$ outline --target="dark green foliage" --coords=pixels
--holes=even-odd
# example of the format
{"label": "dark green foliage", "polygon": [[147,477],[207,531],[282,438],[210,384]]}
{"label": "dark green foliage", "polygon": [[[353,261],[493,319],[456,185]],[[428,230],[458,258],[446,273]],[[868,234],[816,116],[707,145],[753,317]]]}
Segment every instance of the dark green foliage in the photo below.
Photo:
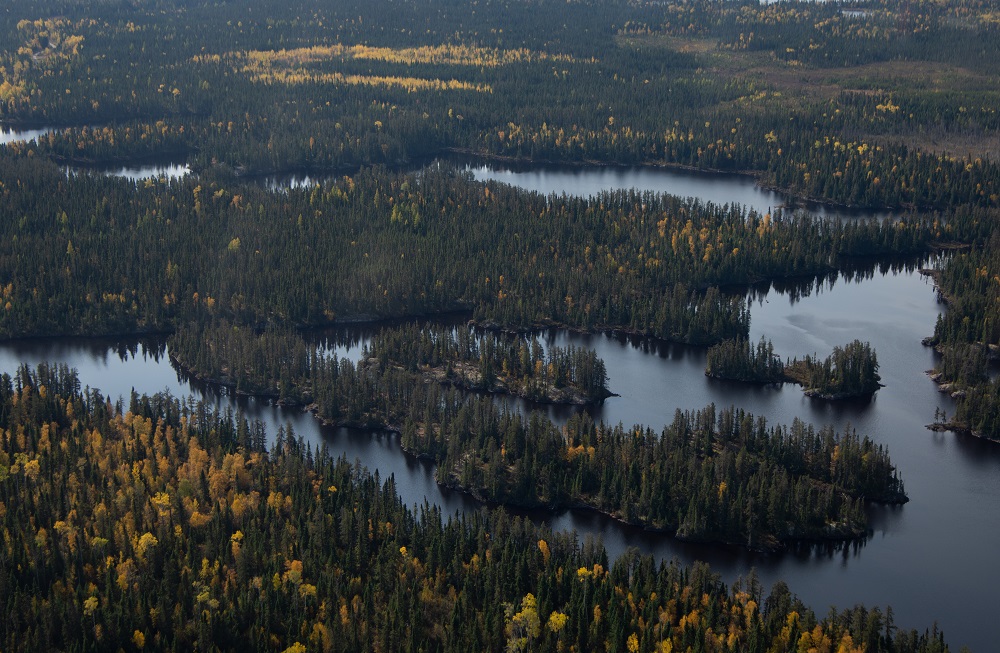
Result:
{"label": "dark green foliage", "polygon": [[252,328],[235,326],[224,322],[210,329],[189,325],[181,329],[169,339],[170,357],[189,374],[202,380],[230,387],[238,394],[275,397],[283,401],[298,403],[306,401],[309,389],[300,385],[303,378],[308,378],[317,353],[293,332],[271,327],[258,334]]}
{"label": "dark green foliage", "polygon": [[774,352],[772,343],[762,336],[755,348],[751,346],[748,339],[742,338],[725,341],[709,348],[707,355],[706,375],[717,378],[757,383],[779,383],[785,380],[784,364]]}
{"label": "dark green foliage", "polygon": [[[480,322],[520,327],[558,323],[589,329],[616,328],[676,341],[705,344],[747,335],[749,310],[739,297],[722,294],[717,285],[828,272],[845,256],[877,251],[920,252],[934,235],[932,224],[919,220],[894,224],[871,222],[822,223],[803,217],[767,218],[735,208],[632,192],[609,193],[593,199],[549,199],[499,185],[482,186],[447,170],[422,172],[418,183],[410,176],[372,169],[335,183],[282,193],[213,177],[136,185],[128,181],[89,175],[67,178],[55,165],[0,152],[7,220],[0,222],[0,278],[11,279],[1,290],[0,336],[118,333],[167,330],[192,319],[223,317],[239,324],[321,325],[342,318],[370,318],[471,309]],[[390,220],[394,205],[418,205],[423,217],[418,228]]]}
{"label": "dark green foliage", "polygon": [[[781,86],[787,57],[820,65],[869,61],[888,35],[895,58],[972,65],[942,44],[966,27],[984,54],[996,41],[988,9],[975,2],[911,7],[900,22],[894,8],[874,1],[862,17],[843,16],[840,5],[687,3],[491,3],[489,8],[448,0],[432,9],[411,0],[337,3],[267,2],[235,19],[226,3],[166,1],[149,5],[11,0],[0,17],[5,81],[0,93],[0,118],[15,124],[71,125],[32,142],[9,144],[0,154],[5,216],[0,227],[1,337],[166,331],[192,320],[221,317],[242,325],[322,325],[338,320],[471,311],[480,323],[520,328],[558,323],[588,330],[611,328],[699,345],[747,336],[747,309],[718,287],[831,272],[849,257],[922,253],[943,240],[985,241],[995,220],[1000,168],[988,158],[943,156],[904,144],[943,130],[971,139],[995,129],[995,95],[987,77],[948,89],[899,87],[852,71],[831,98]],[[483,187],[446,170],[408,176],[360,166],[400,166],[449,149],[532,159],[671,164],[757,173],[762,181],[805,196],[855,205],[939,208],[943,213],[896,223],[830,223],[634,193],[611,193],[589,200],[545,198],[494,185]],[[44,161],[120,162],[183,154],[200,176],[173,183],[135,183],[64,171]],[[269,171],[350,171],[354,177],[306,189],[270,193],[247,178]],[[742,74],[743,57],[759,51],[775,53],[764,81]],[[720,48],[707,54],[681,40],[710,37]]]}
{"label": "dark green foliage", "polygon": [[504,337],[494,333],[474,330],[464,325],[452,327],[428,323],[422,327],[416,324],[379,330],[372,338],[364,353],[365,358],[383,368],[388,365],[400,365],[411,371],[423,371],[433,378],[471,389],[515,394],[533,401],[562,401],[572,403],[593,403],[609,396],[605,364],[593,351],[572,346],[565,348],[551,345],[546,352],[536,338]]}
{"label": "dark green foliage", "polygon": [[[959,398],[959,419],[990,438],[1000,432],[1000,385],[983,380],[980,347],[996,343],[994,242],[1000,166],[985,153],[998,125],[996,9],[989,2],[903,3],[869,0],[852,16],[838,3],[466,2],[260,0],[244,7],[205,1],[8,0],[0,12],[0,119],[16,124],[71,125],[30,144],[10,144],[0,150],[0,337],[169,331],[192,321],[230,321],[206,349],[188,351],[199,365],[230,360],[209,373],[242,391],[316,403],[330,421],[399,426],[413,450],[434,457],[466,487],[527,503],[587,500],[628,520],[657,518],[690,536],[754,541],[801,518],[801,535],[857,523],[861,497],[898,500],[902,493],[885,456],[854,436],[801,436],[813,448],[804,467],[746,445],[749,438],[785,445],[773,428],[727,441],[722,416],[681,415],[671,428],[684,459],[667,461],[690,483],[684,509],[655,515],[651,498],[622,505],[599,493],[663,490],[634,463],[606,458],[595,472],[574,447],[606,433],[608,454],[654,457],[665,438],[574,421],[574,441],[543,420],[502,414],[488,401],[471,402],[394,366],[376,372],[317,355],[286,329],[338,320],[465,311],[487,324],[522,328],[550,324],[617,329],[702,345],[748,336],[748,307],[719,286],[831,272],[850,256],[926,252],[933,244],[961,239],[982,249],[954,257],[940,277],[953,306],[936,331],[938,343],[954,347],[943,372],[969,387]],[[881,613],[857,608],[819,622],[778,587],[761,614],[736,597],[707,574],[631,559],[604,575],[599,554],[553,535],[551,559],[531,546],[539,531],[497,515],[444,524],[432,509],[417,517],[402,507],[392,488],[283,438],[266,457],[259,427],[162,397],[138,398],[125,416],[63,372],[41,369],[0,385],[4,442],[0,491],[5,548],[0,560],[3,648],[112,650],[147,647],[281,649],[301,639],[316,649],[499,650],[515,632],[506,627],[534,591],[541,608],[574,615],[564,635],[543,630],[537,649],[625,650],[631,632],[644,652],[669,636],[676,650],[723,648],[712,636],[734,633],[736,650],[789,649],[816,626],[842,645],[847,634],[868,650],[943,650],[940,634],[880,633]],[[827,223],[625,192],[581,200],[538,197],[436,171],[407,176],[374,169],[311,189],[269,193],[243,177],[273,171],[351,171],[370,164],[398,166],[451,148],[524,159],[669,164],[749,173],[798,195],[851,205],[937,208],[942,214],[895,223]],[[200,177],[143,184],[63,172],[54,162],[121,162],[184,155]],[[395,59],[297,55],[289,66],[252,67],[285,49],[360,45],[393,48]],[[738,503],[720,485],[745,448],[742,484],[767,494],[766,516],[731,516]],[[467,63],[399,58],[403,48],[450,45],[485,48]],[[816,386],[871,388],[875,364],[846,380],[838,366],[817,364]],[[192,460],[218,473],[236,453],[254,461],[248,476],[180,472]],[[817,69],[871,63],[909,64],[880,77],[858,69],[816,77]],[[523,48],[528,54],[509,65],[490,66],[482,57]],[[481,358],[480,380],[488,387],[501,378],[490,357]],[[580,495],[586,472],[603,474],[595,494]],[[135,557],[143,530],[159,540],[148,555]],[[832,91],[787,83],[801,71]],[[913,78],[930,65],[947,84]],[[576,566],[591,570],[594,587],[572,576]],[[576,479],[550,476],[575,460]],[[162,514],[152,488],[172,497]],[[237,517],[237,493],[254,505]]]}
{"label": "dark green foliage", "polygon": [[822,361],[807,355],[803,361],[794,360],[787,369],[789,375],[802,384],[806,393],[820,398],[835,399],[870,396],[880,388],[877,357],[869,343],[855,340],[843,347],[835,347],[832,353]]}
{"label": "dark green foliage", "polygon": [[947,304],[948,310],[938,318],[933,337],[926,340],[942,354],[934,379],[955,399],[956,407],[948,426],[994,440],[1000,440],[1000,381],[989,376],[989,361],[995,359],[1000,341],[1000,280],[999,240],[995,233],[987,245],[955,253],[949,257],[932,273],[937,285],[941,301]]}
{"label": "dark green foliage", "polygon": [[[530,400],[572,403],[591,403],[609,396],[605,364],[592,350],[551,346],[546,353],[536,338],[506,337],[464,326],[448,327],[430,324],[423,326],[413,324],[381,329],[364,349],[362,366],[379,376],[392,366],[444,383],[480,391],[515,394]],[[237,393],[273,397],[292,403],[311,402],[313,371],[330,364],[315,347],[310,346],[295,332],[272,327],[258,334],[254,329],[223,323],[209,326],[190,324],[177,331],[168,341],[171,358],[189,374],[203,380],[233,388]]]}
{"label": "dark green foliage", "polygon": [[964,344],[960,341],[956,343],[938,345],[943,355],[932,377],[939,385],[941,390],[950,393],[956,404],[955,410],[950,419],[944,422],[945,426],[995,440],[1000,439],[1000,380],[989,376],[990,347],[982,344]]}

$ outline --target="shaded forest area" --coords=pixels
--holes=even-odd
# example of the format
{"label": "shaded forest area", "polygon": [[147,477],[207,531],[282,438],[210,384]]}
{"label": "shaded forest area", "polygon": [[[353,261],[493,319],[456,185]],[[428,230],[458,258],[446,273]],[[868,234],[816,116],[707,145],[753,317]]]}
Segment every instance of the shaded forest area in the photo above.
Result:
{"label": "shaded forest area", "polygon": [[760,215],[737,206],[718,206],[666,196],[620,191],[590,199],[546,198],[499,184],[476,184],[454,170],[426,171],[419,178],[375,168],[327,185],[279,193],[210,176],[144,184],[94,175],[66,177],[59,168],[31,156],[0,153],[3,196],[10,218],[0,225],[0,272],[3,278],[0,336],[114,334],[170,330],[190,319],[225,318],[242,324],[321,325],[340,321],[467,310],[481,323],[516,327],[559,323],[588,330],[615,328],[675,341],[704,345],[747,334],[749,313],[741,297],[720,292],[719,286],[830,272],[852,257],[926,252],[939,237],[970,236],[985,227],[990,209],[960,209],[938,218],[917,216],[898,222],[819,222],[798,214]]}

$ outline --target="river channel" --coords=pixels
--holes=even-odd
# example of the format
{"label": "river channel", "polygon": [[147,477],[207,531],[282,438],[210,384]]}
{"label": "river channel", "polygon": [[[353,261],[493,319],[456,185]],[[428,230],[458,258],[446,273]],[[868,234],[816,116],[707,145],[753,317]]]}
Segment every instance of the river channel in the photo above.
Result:
{"label": "river channel", "polygon": [[[557,529],[600,537],[613,559],[631,546],[662,559],[705,560],[729,582],[755,568],[766,589],[780,579],[822,617],[832,604],[844,609],[857,603],[893,607],[896,625],[909,628],[940,624],[954,652],[966,644],[976,651],[995,650],[995,640],[986,632],[1000,579],[996,556],[1000,527],[1000,446],[973,437],[926,430],[938,409],[950,412],[955,408],[924,374],[936,362],[933,351],[921,345],[943,308],[929,279],[912,264],[887,265],[805,282],[755,288],[747,295],[752,307],[751,339],[768,336],[781,356],[824,355],[857,337],[871,342],[878,354],[884,387],[868,402],[831,404],[806,398],[795,385],[757,387],[705,378],[705,350],[610,334],[582,334],[556,329],[538,334],[548,344],[585,346],[596,351],[607,364],[610,388],[620,395],[591,410],[596,417],[612,423],[662,425],[671,420],[675,410],[736,405],[775,422],[789,423],[795,418],[843,429],[848,423],[887,447],[903,479],[911,502],[896,508],[871,508],[873,535],[861,545],[806,546],[780,554],[762,555],[733,547],[686,544],[669,537],[623,526],[598,514],[574,511],[530,516]],[[193,395],[264,421],[272,437],[280,425],[289,425],[306,440],[394,479],[406,504],[436,503],[447,513],[477,509],[477,502],[436,486],[431,465],[405,457],[394,435],[322,427],[308,414],[248,398],[235,397],[187,380],[169,365],[164,342],[87,339],[0,342],[0,371],[13,371],[19,363],[59,362],[78,369],[82,383],[114,397],[167,390],[176,396]],[[467,169],[477,178],[509,182],[544,193],[590,194],[616,186],[660,190],[720,203],[734,201],[762,211],[785,202],[744,177],[695,175],[666,169],[551,168],[523,169],[469,162]],[[355,358],[374,327],[350,327],[325,335],[338,354]],[[541,406],[556,421],[565,420],[573,409]],[[519,410],[533,408],[511,400]]]}

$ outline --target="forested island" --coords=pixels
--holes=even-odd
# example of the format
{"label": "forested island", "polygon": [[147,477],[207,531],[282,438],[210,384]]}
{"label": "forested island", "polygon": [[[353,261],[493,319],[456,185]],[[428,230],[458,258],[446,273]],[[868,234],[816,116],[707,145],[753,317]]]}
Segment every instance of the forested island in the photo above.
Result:
{"label": "forested island", "polygon": [[[0,145],[0,338],[164,334],[177,365],[199,379],[311,409],[327,423],[396,430],[409,453],[435,461],[438,481],[489,502],[522,507],[583,507],[682,538],[774,550],[791,541],[862,538],[868,530],[865,502],[903,503],[903,484],[878,439],[803,423],[769,424],[737,406],[678,411],[667,425],[606,425],[579,414],[561,428],[543,416],[501,410],[491,397],[507,393],[539,402],[595,404],[610,396],[605,365],[592,351],[543,346],[523,333],[554,326],[708,347],[710,374],[752,383],[792,378],[818,398],[869,396],[879,388],[878,361],[869,345],[856,340],[825,358],[782,363],[767,340],[752,345],[745,289],[758,282],[817,278],[865,261],[946,252],[933,273],[946,308],[928,341],[942,354],[934,379],[955,399],[955,413],[937,426],[1000,441],[1000,384],[988,371],[999,344],[1000,116],[1000,29],[991,2],[710,2],[382,0],[317,4],[303,0],[256,0],[243,6],[199,0],[8,0],[0,11],[0,126],[41,130],[40,134]],[[281,434],[269,452],[260,425],[166,397],[134,397],[127,408],[81,388],[70,371],[21,370],[0,384],[0,512],[7,550],[0,563],[4,650],[233,648],[238,643],[271,650],[744,650],[941,651],[944,637],[895,629],[889,615],[859,607],[819,619],[779,586],[766,598],[751,580],[727,589],[704,568],[685,569],[629,555],[610,568],[600,549],[490,510],[447,521],[433,509],[410,511],[392,486]],[[747,174],[796,200],[895,211],[887,220],[821,220],[783,206],[766,211],[651,193],[613,191],[591,197],[545,196],[475,179],[452,165],[420,165],[451,151],[516,161],[665,166]],[[328,355],[303,338],[303,329],[409,317],[428,324],[383,330],[358,365]],[[183,178],[133,180],[101,174],[100,167],[166,158],[191,167]],[[260,181],[275,172],[323,175],[319,183],[276,190]],[[478,328],[438,326],[434,318],[457,313]]]}
{"label": "forested island", "polygon": [[876,354],[868,343],[855,340],[843,347],[836,346],[831,354],[822,361],[806,356],[802,361],[794,360],[786,369],[786,373],[802,385],[807,395],[825,399],[842,399],[860,397],[870,397],[881,387]]}
{"label": "forested island", "polygon": [[[535,402],[578,404],[597,403],[610,396],[604,362],[592,351],[575,348],[550,347],[547,353],[536,338],[504,337],[488,332],[477,332],[464,325],[454,326],[409,324],[380,330],[364,350],[358,371],[380,376],[393,368],[410,373],[414,379],[431,380],[465,389],[495,394],[512,394]],[[209,325],[190,324],[180,329],[169,339],[172,360],[187,373],[203,381],[229,387],[239,394],[276,398],[286,404],[310,404],[315,395],[311,371],[327,363],[318,349],[307,345],[301,336],[291,331],[271,328],[259,333],[252,329],[223,322]]]}
{"label": "forested island", "polygon": [[[828,428],[817,430],[797,420],[791,427],[773,426],[741,410],[708,407],[699,412],[680,413],[659,434],[648,426],[616,427],[595,423],[584,414],[573,418],[563,429],[537,413],[526,416],[502,409],[488,398],[469,397],[427,379],[420,366],[480,347],[495,352],[479,363],[496,365],[497,338],[489,334],[477,340],[467,329],[422,329],[417,326],[386,329],[372,340],[359,365],[323,353],[294,334],[259,333],[227,326],[183,329],[169,340],[175,362],[206,380],[227,384],[240,391],[274,396],[304,404],[326,423],[398,431],[403,449],[437,463],[437,481],[486,501],[525,508],[588,507],[630,524],[671,532],[684,539],[732,543],[769,551],[795,540],[842,540],[864,537],[867,525],[863,502],[902,503],[908,500],[886,450],[852,431],[839,434]],[[524,341],[506,347],[512,359],[523,355],[526,369],[532,355]],[[548,355],[554,374],[561,361],[573,363],[567,351],[553,348]],[[568,367],[578,379],[583,370],[603,369],[603,362]]]}
{"label": "forested island", "polygon": [[773,344],[762,337],[755,347],[745,339],[727,340],[708,349],[706,376],[752,383],[780,383],[788,381],[800,384],[806,395],[827,400],[837,400],[871,396],[881,387],[877,357],[870,344],[856,340],[843,347],[836,346],[832,353],[821,361],[811,356],[792,360],[785,364],[774,352]]}
{"label": "forested island", "polygon": [[708,377],[752,383],[782,383],[789,380],[786,374],[785,365],[779,356],[775,354],[773,344],[762,336],[757,345],[751,345],[748,339],[740,338],[725,341],[709,348],[707,353],[705,373]]}

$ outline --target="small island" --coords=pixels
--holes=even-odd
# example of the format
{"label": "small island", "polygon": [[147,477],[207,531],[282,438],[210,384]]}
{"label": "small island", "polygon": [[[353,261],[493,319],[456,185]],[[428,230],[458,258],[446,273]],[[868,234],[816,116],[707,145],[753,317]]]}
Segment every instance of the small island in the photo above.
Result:
{"label": "small island", "polygon": [[820,361],[815,357],[807,356],[801,361],[794,359],[785,369],[785,374],[793,381],[803,386],[805,394],[812,397],[829,400],[838,400],[854,398],[870,397],[882,386],[878,372],[878,361],[874,350],[869,343],[855,340],[843,347],[835,347],[831,355]]}
{"label": "small island", "polygon": [[[605,364],[593,351],[574,347],[542,346],[537,338],[505,338],[489,332],[477,332],[467,326],[423,325],[411,324],[380,329],[365,347],[357,369],[380,377],[391,371],[407,376],[474,391],[518,396],[539,403],[584,405],[598,403],[611,396]],[[300,335],[286,329],[267,329],[262,331],[221,321],[207,326],[193,324],[180,329],[170,339],[170,359],[184,372],[204,382],[225,386],[237,394],[267,397],[288,405],[312,404],[316,389],[312,376],[324,354],[309,346]]]}
{"label": "small island", "polygon": [[613,395],[607,387],[607,374],[604,362],[591,350],[573,346],[544,348],[537,338],[501,337],[493,333],[474,330],[465,324],[455,327],[431,324],[421,326],[414,324],[380,331],[374,336],[366,349],[364,365],[375,365],[381,369],[394,365],[422,375],[427,379],[465,389],[498,394],[509,394],[540,403],[584,405],[598,403]]}
{"label": "small island", "polygon": [[773,344],[762,336],[754,348],[746,338],[731,339],[709,348],[707,356],[706,375],[714,378],[761,384],[781,383],[789,379],[785,373],[785,366],[781,360],[774,352]]}
{"label": "small island", "polygon": [[774,352],[772,343],[762,337],[756,346],[751,346],[747,339],[729,340],[710,348],[707,356],[706,375],[715,378],[762,384],[792,382],[801,385],[806,396],[827,400],[839,400],[872,396],[881,386],[876,353],[869,343],[855,340],[843,347],[835,347],[832,353],[821,361],[814,355],[784,363]]}

